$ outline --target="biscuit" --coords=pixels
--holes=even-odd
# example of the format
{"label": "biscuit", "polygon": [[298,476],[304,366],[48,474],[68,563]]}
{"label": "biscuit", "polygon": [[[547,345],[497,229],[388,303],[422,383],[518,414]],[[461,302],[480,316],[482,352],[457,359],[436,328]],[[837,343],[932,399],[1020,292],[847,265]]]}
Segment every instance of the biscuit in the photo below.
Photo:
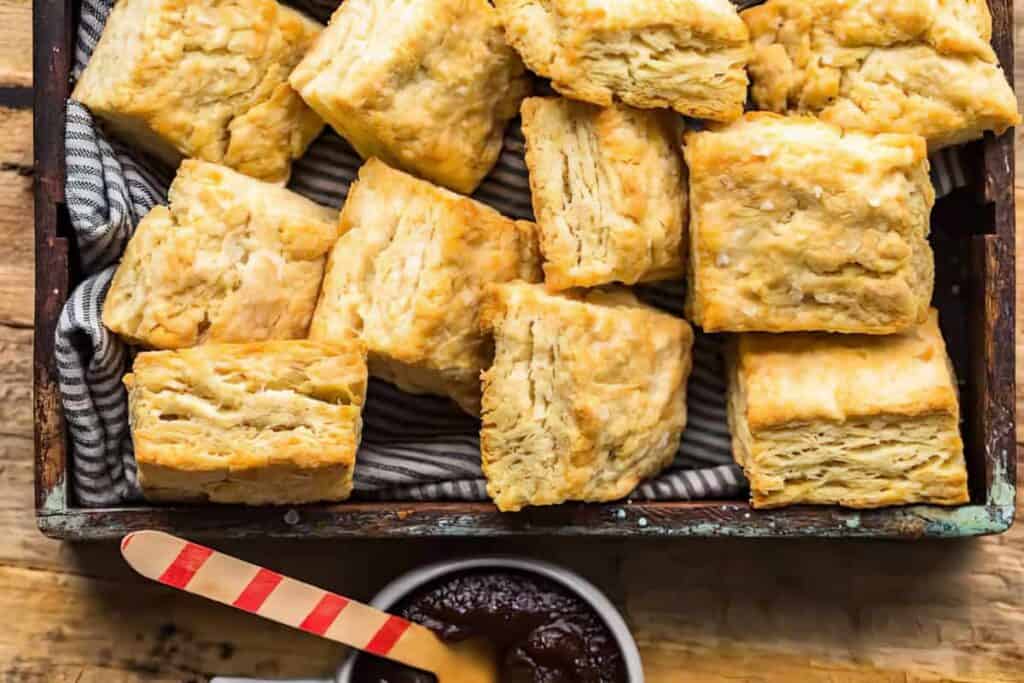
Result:
{"label": "biscuit", "polygon": [[482,465],[489,494],[501,511],[516,511],[528,505],[552,505],[567,501],[606,501],[626,497],[643,479],[655,475],[674,460],[686,422],[686,383],[691,369],[693,333],[687,322],[642,304],[624,287],[550,294],[540,285],[512,283],[490,286],[480,323],[494,336],[495,356],[493,365],[483,375]]}
{"label": "biscuit", "polygon": [[212,344],[185,350],[140,353],[124,382],[128,388],[134,452],[143,493],[149,500],[260,504],[292,504],[346,499],[351,493],[353,469],[361,434],[361,413],[367,386],[365,350],[359,341],[350,338],[334,345],[303,341],[283,341],[241,344]]}
{"label": "biscuit", "polygon": [[821,331],[886,334],[912,328],[926,318],[934,281],[934,260],[927,238],[934,193],[929,177],[925,139],[918,136],[895,134],[873,135],[849,132],[809,117],[751,113],[735,123],[714,130],[687,134],[685,152],[690,175],[690,248],[687,317],[708,331]]}
{"label": "biscuit", "polygon": [[480,372],[490,364],[491,350],[486,336],[478,328],[480,298],[485,284],[519,279],[539,281],[541,276],[534,224],[508,219],[487,206],[391,168],[373,158],[360,169],[358,181],[352,186],[340,217],[341,236],[330,254],[323,287],[310,330],[310,339],[329,341],[357,330],[368,346],[370,373],[412,393],[426,393],[452,397],[466,412],[479,413]]}
{"label": "biscuit", "polygon": [[495,0],[509,41],[531,70],[551,80],[555,90],[568,97],[607,107],[617,100],[638,108],[671,108],[687,116],[723,121],[733,120],[742,114],[748,83],[745,67],[750,53],[749,33],[730,0],[621,0],[611,3],[604,0]]}
{"label": "biscuit", "polygon": [[686,177],[680,150],[683,125],[681,118],[668,112],[640,110],[621,105],[602,108],[561,98],[528,98],[521,109],[534,212],[540,234],[546,284],[553,290],[618,282],[629,283],[682,277],[687,216]]}
{"label": "biscuit", "polygon": [[805,333],[788,335],[740,334],[729,351],[729,418],[735,458],[750,479],[752,504],[760,509],[799,503],[832,504],[862,508],[914,503],[953,505],[968,502],[956,383],[938,325],[937,311],[932,310],[925,323],[905,333],[877,337]]}
{"label": "biscuit", "polygon": [[289,79],[305,100],[365,158],[378,157],[393,166],[466,194],[471,193],[495,164],[501,151],[506,123],[515,116],[529,88],[529,78],[519,57],[506,43],[495,9],[485,0],[346,0],[335,12],[326,30]]}
{"label": "biscuit", "polygon": [[319,290],[327,253],[337,237],[337,212],[314,203],[282,187],[250,178],[224,167],[189,159],[182,163],[169,191],[169,206],[155,206],[139,224],[122,257],[103,305],[103,324],[132,343],[152,348],[182,348],[206,342],[239,342],[305,338]]}
{"label": "biscuit", "polygon": [[808,112],[845,129],[919,134],[927,138],[930,150],[979,138],[988,129],[1000,134],[1020,121],[1016,99],[990,45],[992,22],[985,0],[771,0],[741,14],[750,30],[754,49],[749,67],[752,99],[759,108],[780,112]]}
{"label": "biscuit", "polygon": [[320,31],[321,25],[294,10],[271,0],[119,0],[110,14],[101,37],[72,95],[126,142],[137,145],[173,166],[184,156],[222,164],[259,179],[284,184],[290,175],[291,160],[299,157],[324,126],[319,117],[307,107],[287,83],[288,76]]}

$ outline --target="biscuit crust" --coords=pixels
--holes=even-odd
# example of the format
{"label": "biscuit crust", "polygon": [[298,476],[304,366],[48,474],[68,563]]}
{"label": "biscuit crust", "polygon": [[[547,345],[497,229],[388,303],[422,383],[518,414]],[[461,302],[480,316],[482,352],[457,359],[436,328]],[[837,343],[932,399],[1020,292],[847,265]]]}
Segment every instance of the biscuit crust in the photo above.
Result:
{"label": "biscuit crust", "polygon": [[939,328],[937,311],[932,310],[924,324],[898,335],[875,337],[816,334],[739,334],[727,355],[729,370],[729,416],[735,459],[745,470],[751,485],[752,505],[763,508],[799,503],[832,504],[865,508],[914,503],[954,505],[968,502],[956,383]]}
{"label": "biscuit crust", "polygon": [[750,54],[749,33],[730,0],[623,0],[612,3],[601,0],[495,0],[510,44],[518,51],[531,70],[551,80],[554,88],[565,96],[607,107],[617,100],[638,108],[671,108],[687,116],[722,121],[733,120],[742,114],[748,82],[745,67]]}
{"label": "biscuit crust", "polygon": [[742,13],[754,46],[750,66],[752,98],[759,108],[779,112],[795,111],[811,113],[846,129],[920,134],[927,138],[931,150],[979,138],[988,129],[1000,134],[1020,121],[1016,100],[991,46],[991,19],[986,0],[772,0]]}
{"label": "biscuit crust", "polygon": [[926,319],[934,281],[934,259],[927,238],[934,193],[929,177],[926,144],[920,136],[892,134],[875,135],[847,132],[809,117],[750,112],[741,120],[714,130],[687,134],[685,153],[689,169],[691,202],[688,317],[707,331],[824,331],[886,335],[913,327]]}
{"label": "biscuit crust", "polygon": [[346,499],[351,492],[353,468],[361,434],[361,413],[367,386],[365,350],[360,341],[351,338],[332,345],[299,340],[241,344],[213,344],[186,350],[140,353],[125,383],[128,388],[134,449],[144,495],[151,500],[261,504],[287,504]]}
{"label": "biscuit crust", "polygon": [[551,505],[569,501],[607,501],[625,497],[644,479],[658,473],[675,458],[686,421],[686,384],[692,364],[693,329],[684,321],[642,304],[624,287],[549,294],[542,285],[511,283],[489,287],[481,323],[495,338],[494,364],[483,374],[482,468],[488,480],[488,493],[501,511],[515,511],[529,505]]}
{"label": "biscuit crust", "polygon": [[119,0],[112,10],[98,44],[72,95],[126,141],[140,146],[172,166],[185,156],[222,164],[259,179],[284,184],[290,175],[291,161],[302,155],[324,124],[287,83],[288,76],[323,27],[306,16],[273,0]]}
{"label": "biscuit crust", "polygon": [[314,203],[282,187],[253,179],[221,166],[193,160],[184,161],[169,191],[169,206],[155,206],[139,224],[126,249],[103,304],[103,324],[132,343],[152,348],[182,348],[206,342],[238,342],[305,338],[319,291],[327,253],[337,237],[337,212]]}
{"label": "biscuit crust", "polygon": [[506,123],[515,116],[531,82],[519,57],[506,43],[495,10],[487,0],[346,0],[335,12],[327,28],[291,76],[290,82],[305,100],[365,158],[378,157],[393,166],[466,194],[474,191],[499,158]]}
{"label": "biscuit crust", "polygon": [[480,301],[485,284],[520,279],[537,282],[542,278],[534,224],[509,219],[487,206],[391,168],[373,158],[360,169],[358,181],[351,188],[340,218],[341,236],[330,255],[323,287],[310,330],[310,339],[330,341],[356,330],[368,344],[370,372],[408,392],[449,396],[469,413],[479,414],[480,372],[490,364],[491,347],[478,325]]}
{"label": "biscuit crust", "polygon": [[681,118],[664,111],[640,110],[622,105],[603,108],[562,98],[527,98],[522,107],[523,129],[533,202],[544,258],[545,283],[553,290],[620,282],[628,284],[683,276],[687,216],[686,176],[680,150],[683,125]]}

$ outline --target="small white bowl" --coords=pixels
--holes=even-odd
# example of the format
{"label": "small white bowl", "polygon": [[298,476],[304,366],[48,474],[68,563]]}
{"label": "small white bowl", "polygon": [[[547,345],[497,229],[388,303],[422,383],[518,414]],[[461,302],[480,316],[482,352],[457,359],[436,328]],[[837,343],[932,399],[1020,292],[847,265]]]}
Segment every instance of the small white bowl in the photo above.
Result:
{"label": "small white bowl", "polygon": [[[644,683],[644,677],[638,647],[620,613],[598,588],[574,572],[546,562],[527,558],[496,556],[473,559],[444,561],[413,570],[397,578],[382,589],[369,604],[387,612],[404,598],[423,586],[445,576],[472,570],[510,570],[539,575],[567,588],[592,607],[603,620],[612,634],[622,654],[629,683]],[[353,652],[339,670],[336,676],[337,683],[351,683],[351,678],[359,653]]]}

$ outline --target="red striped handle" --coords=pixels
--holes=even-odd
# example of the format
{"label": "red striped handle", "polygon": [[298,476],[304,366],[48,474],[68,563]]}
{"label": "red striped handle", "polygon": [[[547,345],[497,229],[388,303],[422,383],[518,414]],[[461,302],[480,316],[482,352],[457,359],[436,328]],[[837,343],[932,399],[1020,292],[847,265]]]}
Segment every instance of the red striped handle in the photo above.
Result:
{"label": "red striped handle", "polygon": [[187,592],[199,595],[376,655],[389,658],[428,671],[445,668],[448,648],[428,629],[366,605],[163,532],[141,531],[124,536],[121,546],[122,555],[135,570],[146,577]]}

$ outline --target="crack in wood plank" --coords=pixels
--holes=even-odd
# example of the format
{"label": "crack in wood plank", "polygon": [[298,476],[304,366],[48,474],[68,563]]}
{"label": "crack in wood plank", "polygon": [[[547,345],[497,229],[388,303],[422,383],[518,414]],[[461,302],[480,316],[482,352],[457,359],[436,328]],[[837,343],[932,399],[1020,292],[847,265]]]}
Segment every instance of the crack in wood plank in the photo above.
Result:
{"label": "crack in wood plank", "polygon": [[0,106],[15,109],[31,109],[33,102],[33,90],[29,87],[20,85],[12,86],[6,86],[0,85]]}
{"label": "crack in wood plank", "polygon": [[34,173],[34,169],[30,166],[23,165],[5,161],[0,162],[0,172],[12,172],[22,176],[29,177]]}

